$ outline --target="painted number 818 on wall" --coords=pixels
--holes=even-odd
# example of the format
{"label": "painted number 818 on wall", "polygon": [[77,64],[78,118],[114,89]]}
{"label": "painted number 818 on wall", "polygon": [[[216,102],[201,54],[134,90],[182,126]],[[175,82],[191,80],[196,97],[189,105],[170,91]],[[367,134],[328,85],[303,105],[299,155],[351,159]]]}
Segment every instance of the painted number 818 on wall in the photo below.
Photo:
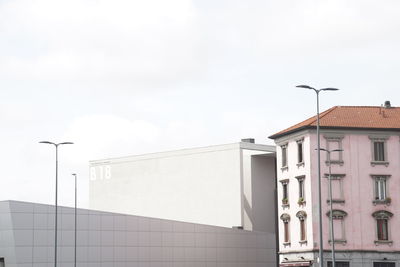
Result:
{"label": "painted number 818 on wall", "polygon": [[108,180],[112,178],[111,171],[111,166],[109,165],[106,165],[102,166],[90,167],[90,179],[91,181],[102,180]]}

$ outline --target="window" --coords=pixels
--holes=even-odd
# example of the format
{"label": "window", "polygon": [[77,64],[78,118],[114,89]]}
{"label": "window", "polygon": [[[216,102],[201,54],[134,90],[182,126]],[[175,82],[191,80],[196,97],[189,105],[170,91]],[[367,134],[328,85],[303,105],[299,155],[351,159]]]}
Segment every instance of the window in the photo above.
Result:
{"label": "window", "polygon": [[298,180],[299,197],[298,200],[298,204],[301,205],[305,204],[305,193],[304,184],[305,176],[303,175],[304,176],[299,176],[295,178]]}
{"label": "window", "polygon": [[297,143],[297,166],[304,166],[304,148],[303,146],[304,138],[303,138],[296,141]]}
{"label": "window", "polygon": [[300,219],[300,232],[301,230],[300,234],[301,233],[300,237],[300,241],[302,241],[306,240],[305,229],[306,231],[305,220],[306,219]]}
{"label": "window", "polygon": [[384,219],[380,218],[382,219],[377,219],[377,232],[378,240],[388,240],[388,230],[387,219]]}
{"label": "window", "polygon": [[373,265],[373,267],[395,267],[395,263],[393,262],[374,262]]}
{"label": "window", "polygon": [[391,244],[389,233],[389,222],[388,224],[389,219],[393,216],[393,214],[387,211],[382,210],[378,211],[377,211],[372,214],[375,219],[376,219],[376,237],[375,244],[382,243],[387,243]]}
{"label": "window", "polygon": [[284,184],[283,185],[283,198],[286,199],[288,198],[288,192],[287,194],[288,190],[288,184],[286,183]]}
{"label": "window", "polygon": [[[325,134],[324,137],[326,140],[326,147],[325,149],[330,151],[335,150],[342,150],[342,141],[345,135],[341,134],[335,134],[331,133],[333,134]],[[343,165],[343,151],[339,151],[331,153],[326,153],[327,158],[326,159],[326,164],[328,165],[329,163]]]}
{"label": "window", "polygon": [[280,181],[282,185],[282,204],[284,205],[288,205],[289,203],[289,196],[288,192],[289,188],[288,187],[289,179],[285,179]]}
{"label": "window", "polygon": [[388,186],[387,185],[387,181],[390,176],[391,175],[371,175],[374,181],[374,199],[373,203],[376,204],[382,204],[380,203],[386,204],[390,204],[391,200],[388,196],[387,191]]}
{"label": "window", "polygon": [[[338,267],[350,267],[350,263],[345,261],[335,261],[335,266]],[[330,267],[332,267],[333,266],[331,261],[328,261],[328,262],[327,266]]]}
{"label": "window", "polygon": [[281,146],[282,160],[282,169],[284,169],[288,167],[287,156],[287,144]]}
{"label": "window", "polygon": [[300,243],[306,243],[307,238],[306,235],[306,219],[307,215],[306,212],[302,211],[298,211],[300,212],[297,212],[296,217],[300,218],[299,219],[300,227]]}
{"label": "window", "polygon": [[300,179],[298,180],[299,184],[299,198],[304,198],[304,179]]}
{"label": "window", "polygon": [[381,177],[375,179],[375,199],[378,200],[382,200],[386,199],[386,179],[382,179]]}
{"label": "window", "polygon": [[302,142],[298,142],[297,146],[298,148],[298,163],[303,163],[303,144]]}
{"label": "window", "polygon": [[290,244],[290,233],[289,229],[290,215],[285,213],[286,214],[282,214],[280,218],[283,222],[283,241],[284,245],[286,245]]}
{"label": "window", "polygon": [[377,142],[373,142],[374,152],[374,161],[385,161],[385,157],[384,142],[380,141],[375,141]]}
{"label": "window", "polygon": [[371,139],[372,149],[372,157],[371,164],[372,166],[379,165],[385,165],[387,166],[389,164],[387,160],[386,142],[389,137],[388,136],[374,135],[368,137]]}
{"label": "window", "polygon": [[[331,174],[332,186],[332,202],[335,203],[345,203],[343,186],[345,174]],[[325,172],[324,177],[329,179],[329,174]],[[329,203],[329,201],[331,200],[327,199],[327,203]]]}
{"label": "window", "polygon": [[289,223],[290,222],[286,221],[284,223],[284,241],[285,243],[289,243]]}
{"label": "window", "polygon": [[[335,243],[340,243],[344,244],[348,241],[346,241],[345,232],[345,227],[344,220],[347,215],[348,214],[344,211],[340,210],[334,210],[332,211],[333,229],[333,238]],[[329,229],[330,235],[328,236],[331,236],[331,228],[329,224]],[[330,211],[325,214],[329,217],[330,217]],[[330,243],[333,240],[329,240]]]}

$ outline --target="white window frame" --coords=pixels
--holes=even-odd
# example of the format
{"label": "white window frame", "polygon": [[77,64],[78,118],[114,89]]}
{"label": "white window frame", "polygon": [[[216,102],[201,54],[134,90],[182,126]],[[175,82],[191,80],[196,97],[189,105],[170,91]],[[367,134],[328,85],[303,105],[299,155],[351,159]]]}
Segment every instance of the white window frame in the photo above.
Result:
{"label": "white window frame", "polygon": [[342,166],[344,163],[343,158],[343,144],[344,135],[342,134],[325,134],[324,137],[326,141],[326,145],[325,149],[329,151],[331,150],[331,143],[337,143],[337,149],[342,150],[342,151],[338,151],[333,153],[339,154],[338,155],[338,160],[330,160],[330,153],[326,153],[326,160],[325,162],[327,166],[330,164],[338,165]]}
{"label": "white window frame", "polygon": [[[296,213],[296,217],[299,219],[299,229],[300,227],[299,235],[300,233],[299,239],[299,243],[302,244],[307,244],[307,215],[305,211],[300,211]],[[304,225],[304,229],[301,227],[301,223],[303,220]],[[304,238],[303,240],[301,239],[302,235],[303,234],[304,234]],[[302,231],[304,230],[304,232]]]}
{"label": "white window frame", "polygon": [[[297,165],[298,167],[303,166],[304,166],[305,163],[304,158],[305,154],[304,156],[304,138],[303,138],[296,140],[297,150]],[[301,151],[299,150],[299,146],[301,145]],[[301,158],[302,158],[300,161],[300,154],[301,152]]]}
{"label": "white window frame", "polygon": [[[335,174],[331,174],[331,176],[332,182],[337,181],[339,182],[340,194],[340,198],[333,198],[332,201],[334,203],[345,203],[345,200],[343,186],[343,178],[347,175],[345,174],[341,174],[333,173]],[[326,173],[324,175],[325,178],[329,179],[329,175],[330,174]],[[327,199],[327,203],[331,202],[329,201],[331,200]],[[329,180],[328,181],[329,183]]]}
{"label": "white window frame", "polygon": [[[281,170],[287,170],[288,168],[288,143],[284,144],[280,146],[281,148]],[[285,158],[285,162],[284,160]]]}
{"label": "white window frame", "polygon": [[[378,175],[372,174],[371,176],[373,180],[373,204],[385,204],[389,205],[391,203],[391,199],[388,193],[389,193],[389,179],[392,175]],[[381,186],[377,187],[378,181],[384,181],[384,192],[381,192]],[[384,196],[384,198],[381,197],[382,193]]]}
{"label": "white window frame", "polygon": [[298,204],[300,205],[304,205],[306,204],[305,181],[305,175],[301,175],[301,176],[294,177],[298,180]]}
{"label": "white window frame", "polygon": [[[383,244],[387,244],[392,245],[393,243],[393,241],[391,239],[391,233],[390,222],[389,224],[390,218],[394,215],[390,212],[385,210],[380,210],[375,212],[371,215],[375,218],[375,242],[374,240],[375,245]],[[387,235],[388,239],[386,240],[379,240],[378,237],[378,219],[383,219],[387,221]]]}
{"label": "white window frame", "polygon": [[[289,206],[289,179],[283,179],[285,180],[280,180],[280,182],[282,185],[282,207],[286,207]],[[285,191],[284,189],[286,185],[286,204],[285,201],[285,196],[284,191]]]}
{"label": "white window frame", "polygon": [[[371,141],[371,166],[379,165],[383,165],[387,166],[389,165],[387,147],[387,141],[389,138],[389,136],[381,135],[370,135],[369,138]],[[383,161],[381,160],[376,160],[375,155],[375,143],[376,143],[379,142],[383,143],[383,157],[384,157]]]}
{"label": "white window frame", "polygon": [[[290,226],[290,215],[286,213],[282,214],[280,217],[281,221],[282,219],[283,225],[283,245],[285,246],[289,246],[291,243]],[[287,224],[287,232],[285,230],[285,224]],[[285,235],[287,234],[287,241],[285,241]]]}
{"label": "white window frame", "polygon": [[[336,243],[345,244],[347,243],[345,231],[345,218],[347,215],[346,211],[335,209],[333,210],[332,211],[332,219],[335,220],[340,220],[341,224],[341,237],[343,238],[338,239],[334,237],[334,242]],[[330,217],[330,212],[329,210],[326,214],[328,217],[329,219]],[[327,241],[330,243],[333,241],[330,239]],[[329,234],[331,230],[329,226]],[[331,236],[330,234],[329,236]]]}

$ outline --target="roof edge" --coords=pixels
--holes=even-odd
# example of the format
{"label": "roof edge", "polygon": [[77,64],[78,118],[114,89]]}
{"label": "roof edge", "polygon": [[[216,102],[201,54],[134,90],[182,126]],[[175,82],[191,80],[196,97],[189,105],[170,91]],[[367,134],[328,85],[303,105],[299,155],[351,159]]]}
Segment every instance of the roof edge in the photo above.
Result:
{"label": "roof edge", "polygon": [[[386,132],[391,131],[400,131],[400,128],[383,128],[363,127],[349,127],[331,126],[320,126],[320,129],[324,129],[341,130],[358,130],[377,131],[384,131]],[[300,127],[284,133],[271,135],[271,136],[267,137],[273,140],[293,133],[307,129],[316,129],[317,127],[318,126],[309,125],[301,127]]]}

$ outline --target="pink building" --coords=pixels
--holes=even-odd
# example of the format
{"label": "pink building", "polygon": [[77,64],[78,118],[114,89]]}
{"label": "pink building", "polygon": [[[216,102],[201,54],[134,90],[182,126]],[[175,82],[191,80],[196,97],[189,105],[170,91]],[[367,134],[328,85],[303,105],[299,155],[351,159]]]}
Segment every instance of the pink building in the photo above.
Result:
{"label": "pink building", "polygon": [[[322,203],[323,228],[324,266],[331,266],[331,245],[329,225],[328,172],[329,162],[331,163],[332,173],[334,239],[336,251],[336,267],[400,267],[400,108],[391,106],[387,100],[384,107],[336,106],[320,114],[321,148],[329,150],[341,149],[341,152],[331,152],[330,160],[326,151],[321,151]],[[316,117],[313,117],[269,137],[278,145],[277,152],[279,250],[280,266],[318,266],[319,232],[317,154]]]}

